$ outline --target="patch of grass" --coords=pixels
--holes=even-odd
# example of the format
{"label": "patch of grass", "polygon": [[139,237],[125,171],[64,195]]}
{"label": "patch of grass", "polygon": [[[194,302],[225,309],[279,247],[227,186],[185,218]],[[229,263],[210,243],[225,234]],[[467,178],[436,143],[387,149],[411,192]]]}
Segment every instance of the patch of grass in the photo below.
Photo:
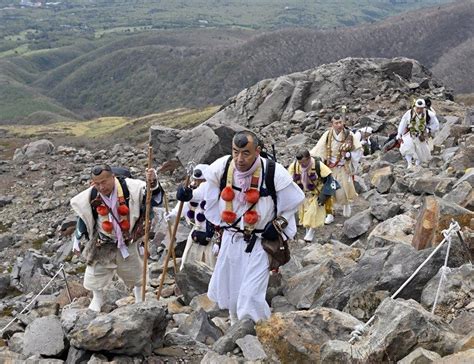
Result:
{"label": "patch of grass", "polygon": [[12,316],[13,311],[14,311],[13,307],[6,307],[1,311],[0,316]]}
{"label": "patch of grass", "polygon": [[78,274],[85,273],[86,267],[85,263],[84,265],[82,265],[76,268],[75,270],[75,274]]}
{"label": "patch of grass", "polygon": [[3,222],[0,222],[0,233],[3,233],[9,231],[9,230],[11,226],[11,224],[7,224]]}
{"label": "patch of grass", "polygon": [[32,247],[37,250],[40,250],[42,246],[48,239],[46,236],[42,236],[44,237],[41,237],[32,241]]}

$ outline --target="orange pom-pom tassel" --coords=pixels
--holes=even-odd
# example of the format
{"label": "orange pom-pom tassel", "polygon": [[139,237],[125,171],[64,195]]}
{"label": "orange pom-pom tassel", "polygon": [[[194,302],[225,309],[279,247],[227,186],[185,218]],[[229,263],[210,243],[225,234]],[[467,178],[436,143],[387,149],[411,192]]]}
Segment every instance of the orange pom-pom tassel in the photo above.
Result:
{"label": "orange pom-pom tassel", "polygon": [[120,221],[120,226],[123,231],[128,231],[130,228],[130,224],[128,220],[124,220]]}
{"label": "orange pom-pom tassel", "polygon": [[235,195],[233,190],[231,186],[227,186],[222,190],[221,194],[221,198],[225,201],[231,201],[233,200]]}
{"label": "orange pom-pom tassel", "polygon": [[112,222],[108,221],[103,221],[102,223],[102,227],[105,232],[110,233],[113,231],[113,226]]}
{"label": "orange pom-pom tassel", "polygon": [[257,203],[260,197],[260,194],[258,190],[254,188],[252,188],[245,192],[246,196],[246,200],[247,202],[252,204]]}
{"label": "orange pom-pom tassel", "polygon": [[109,209],[105,206],[101,205],[99,206],[97,206],[96,210],[99,215],[104,216],[108,214],[109,213]]}
{"label": "orange pom-pom tassel", "polygon": [[244,215],[244,222],[249,225],[253,225],[257,223],[259,217],[257,212],[253,210],[249,211],[247,211]]}
{"label": "orange pom-pom tassel", "polygon": [[237,216],[235,212],[227,210],[226,210],[222,212],[221,217],[223,221],[229,224],[233,223],[236,220]]}
{"label": "orange pom-pom tassel", "polygon": [[128,215],[129,211],[129,208],[124,204],[123,204],[118,207],[118,213],[123,216]]}

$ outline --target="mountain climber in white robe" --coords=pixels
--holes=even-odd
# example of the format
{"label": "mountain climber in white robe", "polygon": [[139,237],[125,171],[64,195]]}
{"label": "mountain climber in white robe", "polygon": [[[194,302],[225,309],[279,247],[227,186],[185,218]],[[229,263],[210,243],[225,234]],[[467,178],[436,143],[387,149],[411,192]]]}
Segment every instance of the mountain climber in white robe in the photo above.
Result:
{"label": "mountain climber in white robe", "polygon": [[425,99],[418,99],[415,103],[414,107],[406,112],[403,116],[399,125],[397,139],[402,141],[400,147],[400,152],[407,162],[407,169],[413,168],[413,159],[416,165],[428,162],[431,158],[431,153],[430,140],[439,129],[439,122],[435,112],[427,109]]}
{"label": "mountain climber in white robe", "polygon": [[[185,218],[187,223],[193,227],[188,237],[181,261],[180,269],[182,270],[187,262],[198,261],[204,262],[212,268],[215,266],[216,258],[212,251],[212,245],[211,240],[214,233],[213,226],[206,220],[205,215],[206,206],[205,193],[207,186],[205,178],[209,165],[205,164],[199,164],[194,167],[190,188],[192,188],[192,199],[184,203],[182,213]],[[174,209],[164,216],[167,221],[174,220],[178,214],[179,204],[177,204]]]}
{"label": "mountain climber in white robe", "polygon": [[[353,181],[353,177],[357,171],[358,165],[363,153],[362,146],[360,142],[349,129],[345,128],[344,123],[340,115],[335,114],[332,120],[332,127],[323,134],[316,145],[310,152],[311,156],[318,157],[331,169],[333,177],[339,182],[341,188],[336,191],[335,198],[335,203],[343,206],[343,217],[351,217],[351,204],[357,195]],[[325,224],[331,224],[334,220],[333,212],[328,211]]]}
{"label": "mountain climber in white robe", "polygon": [[[222,157],[210,165],[206,177],[208,186],[206,192],[206,219],[223,229],[221,244],[215,269],[211,278],[208,291],[208,297],[217,303],[221,309],[229,309],[231,324],[235,324],[237,320],[250,319],[256,322],[270,317],[270,309],[265,299],[270,273],[268,256],[261,244],[262,236],[274,229],[272,222],[275,218],[273,197],[265,194],[264,174],[268,171],[270,160],[260,157],[257,136],[248,130],[236,134],[233,139],[232,156]],[[283,232],[292,239],[296,233],[295,213],[305,196],[282,165],[275,163],[274,178],[278,216],[286,219],[287,225]],[[222,189],[222,178],[225,174],[226,166],[228,166],[224,189]],[[214,246],[216,252],[220,247]]]}

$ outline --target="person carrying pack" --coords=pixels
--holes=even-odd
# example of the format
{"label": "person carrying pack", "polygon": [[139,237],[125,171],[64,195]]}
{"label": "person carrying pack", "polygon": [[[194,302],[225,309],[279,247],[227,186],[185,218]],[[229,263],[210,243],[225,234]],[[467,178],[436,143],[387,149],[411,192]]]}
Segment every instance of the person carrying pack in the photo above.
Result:
{"label": "person carrying pack", "polygon": [[[82,253],[87,265],[84,277],[84,287],[93,292],[93,298],[88,309],[100,312],[103,302],[103,291],[105,287],[112,279],[115,273],[121,278],[128,287],[133,288],[136,301],[141,302],[141,284],[143,264],[138,251],[138,241],[140,237],[140,226],[144,218],[144,212],[146,189],[146,182],[137,179],[127,178],[120,175],[124,170],[115,169],[117,176],[108,164],[94,166],[91,170],[91,186],[71,199],[71,206],[79,218],[73,238],[73,253],[78,254]],[[152,189],[152,205],[160,205],[163,194],[158,182],[155,170],[147,170],[147,178]],[[83,250],[81,246],[81,240],[85,241]]]}
{"label": "person carrying pack", "polygon": [[396,139],[401,141],[400,152],[407,162],[407,169],[413,168],[413,159],[416,165],[427,162],[431,159],[431,151],[430,140],[434,134],[439,130],[439,122],[435,113],[427,108],[426,101],[420,98],[415,101],[415,105],[404,114],[399,125]]}
{"label": "person carrying pack", "polygon": [[293,237],[296,233],[295,213],[304,199],[304,194],[294,182],[284,167],[259,155],[260,149],[257,136],[249,131],[243,131],[235,134],[232,141],[232,156],[225,156],[212,163],[208,169],[206,177],[206,218],[213,224],[221,229],[222,237],[216,265],[209,284],[208,297],[222,309],[229,309],[231,324],[243,319],[251,319],[255,322],[270,317],[270,309],[265,299],[271,265],[276,254],[270,255],[266,252],[278,245],[278,251],[285,252],[284,245],[271,244],[265,249],[265,242],[276,242]]}
{"label": "person carrying pack", "polygon": [[305,194],[305,198],[304,203],[300,206],[298,214],[299,218],[299,223],[306,228],[306,233],[304,239],[307,242],[312,242],[317,228],[325,224],[326,216],[326,211],[325,204],[328,199],[335,195],[336,191],[340,187],[336,180],[332,178],[331,170],[318,158],[311,157],[308,150],[303,150],[297,153],[295,161],[289,165],[288,170],[294,181],[301,189]]}

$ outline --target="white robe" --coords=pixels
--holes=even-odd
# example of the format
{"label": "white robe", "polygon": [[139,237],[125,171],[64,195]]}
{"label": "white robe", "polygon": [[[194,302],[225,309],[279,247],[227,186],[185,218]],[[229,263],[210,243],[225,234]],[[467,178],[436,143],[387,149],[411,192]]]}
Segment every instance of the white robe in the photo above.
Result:
{"label": "white robe", "polygon": [[[215,266],[216,258],[212,252],[212,242],[205,246],[195,243],[192,239],[192,234],[194,230],[202,231],[206,231],[206,221],[200,222],[195,219],[188,219],[187,214],[190,209],[190,202],[198,203],[198,206],[194,209],[195,216],[199,213],[205,213],[205,208],[201,208],[201,202],[205,200],[205,191],[207,187],[207,183],[205,182],[199,185],[193,192],[193,197],[191,201],[184,204],[182,214],[185,218],[187,223],[193,226],[186,243],[181,262],[180,270],[182,270],[187,262],[194,261],[202,261],[212,268]],[[176,215],[180,205],[178,203],[173,210],[174,215]]]}
{"label": "white robe", "polygon": [[[269,263],[267,253],[263,250],[259,236],[251,253],[244,252],[247,246],[242,234],[224,230],[221,246],[215,269],[210,282],[208,292],[208,297],[217,303],[221,309],[228,309],[232,314],[236,314],[239,320],[248,318],[256,322],[269,317],[271,312],[265,298],[269,277]],[[296,227],[295,214],[299,206],[304,200],[304,194],[294,182],[288,172],[280,164],[276,164],[274,181],[277,198],[278,215],[285,217],[289,223],[284,232],[291,238],[296,234]],[[217,160],[211,165],[206,174],[206,178],[208,185],[206,192],[206,218],[216,225],[226,225],[221,220],[221,212],[225,210],[225,202],[220,197],[220,179],[223,174],[228,155]],[[271,196],[267,197],[261,197],[256,206],[256,210],[260,217],[255,229],[263,229],[267,223],[274,219],[274,206]],[[247,204],[240,204],[237,197],[240,192],[234,190],[236,195],[233,201],[233,210],[240,217],[248,208]]]}
{"label": "white robe", "polygon": [[402,137],[402,142],[400,146],[400,152],[404,157],[408,155],[413,157],[420,162],[428,162],[431,158],[431,152],[430,139],[439,129],[439,122],[434,112],[427,110],[430,117],[429,123],[427,123],[426,127],[430,132],[430,138],[424,142],[420,141],[418,137],[412,138],[408,129],[411,118],[411,110],[408,110],[403,116],[398,128],[398,135]]}

